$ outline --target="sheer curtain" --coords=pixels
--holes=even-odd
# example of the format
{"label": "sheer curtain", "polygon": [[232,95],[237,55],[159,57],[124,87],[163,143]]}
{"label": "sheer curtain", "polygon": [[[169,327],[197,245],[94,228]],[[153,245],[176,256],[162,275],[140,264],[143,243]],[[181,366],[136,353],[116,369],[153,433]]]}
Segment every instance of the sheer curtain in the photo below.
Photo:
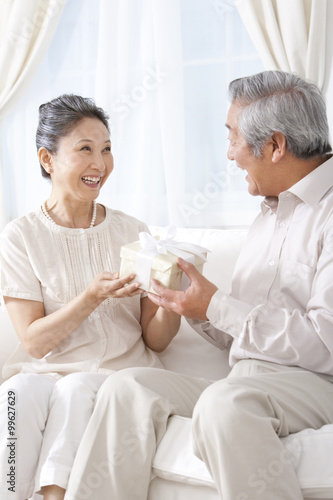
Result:
{"label": "sheer curtain", "polygon": [[317,84],[320,88],[324,88],[325,80],[329,76],[326,71],[326,34],[328,23],[328,5],[326,0],[235,0],[237,7],[247,29],[262,59],[266,69],[279,69],[286,71],[295,72]]}
{"label": "sheer curtain", "polygon": [[114,204],[124,210],[139,213],[142,219],[165,224],[177,218],[177,208],[183,196],[185,185],[183,170],[185,160],[183,74],[180,5],[178,0],[101,0],[98,60],[96,75],[96,100],[110,112],[112,127],[112,141],[114,146],[115,164],[115,171],[111,180],[102,195],[107,204]]}
{"label": "sheer curtain", "polygon": [[261,70],[262,64],[243,26],[233,0],[100,0],[100,30],[96,87],[97,100],[110,112],[113,129],[113,144],[115,159],[115,170],[112,181],[104,189],[103,199],[125,211],[130,211],[151,224],[175,224],[181,226],[249,225],[257,211],[258,201],[249,199],[246,185],[239,170],[226,161],[226,136],[224,124],[227,110],[226,90],[230,79]]}
{"label": "sheer curtain", "polygon": [[[14,105],[29,84],[39,65],[48,47],[58,23],[66,0],[15,0],[3,0],[1,5],[0,32],[1,45],[0,50],[0,127],[4,117]],[[8,218],[4,197],[4,180],[3,169],[0,161],[0,229],[7,222]]]}
{"label": "sheer curtain", "polygon": [[225,121],[228,105],[225,92],[231,79],[263,70],[263,64],[244,26],[233,0],[67,0],[57,30],[35,77],[23,96],[5,119],[2,133],[5,195],[9,217],[13,218],[36,209],[49,194],[51,184],[41,177],[35,149],[35,134],[39,105],[65,92],[71,92],[95,98],[98,105],[106,108],[111,118],[115,170],[102,191],[100,201],[113,208],[122,210],[152,225],[205,226],[247,226],[257,213],[260,200],[249,195],[242,171],[226,160],[227,140]]}
{"label": "sheer curtain", "polygon": [[99,21],[96,6],[97,0],[67,0],[64,6],[62,16],[53,38],[39,67],[30,85],[25,88],[24,94],[4,119],[2,133],[2,153],[4,191],[7,211],[10,219],[20,216],[38,208],[49,195],[51,186],[49,182],[41,176],[35,143],[35,136],[38,119],[38,106],[63,93],[76,93],[86,96],[94,97],[95,86],[94,81],[95,76],[98,32]]}

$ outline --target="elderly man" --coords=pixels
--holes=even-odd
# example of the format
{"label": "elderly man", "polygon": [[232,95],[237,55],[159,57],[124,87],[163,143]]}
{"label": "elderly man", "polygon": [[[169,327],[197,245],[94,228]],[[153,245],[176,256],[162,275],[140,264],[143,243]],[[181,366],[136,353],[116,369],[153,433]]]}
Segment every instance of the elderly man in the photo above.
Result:
{"label": "elderly man", "polygon": [[[292,464],[278,438],[310,427],[316,429],[333,421],[333,165],[324,100],[317,87],[292,74],[271,71],[233,81],[229,88],[231,104],[226,122],[230,142],[228,157],[247,172],[248,191],[251,195],[264,197],[260,213],[253,224],[235,269],[231,294],[227,295],[198,273],[190,264],[179,260],[179,265],[189,276],[192,285],[184,293],[168,290],[155,283],[154,287],[158,295],[148,295],[155,304],[187,317],[197,331],[221,348],[229,349],[232,369],[228,378],[212,383],[157,369],[141,368],[123,370],[109,378],[100,392],[95,410],[80,449],[66,498],[80,500],[85,476],[94,470],[94,464],[103,464],[107,469],[103,483],[89,498],[146,500],[149,485],[150,469],[157,443],[165,431],[168,415],[175,414],[193,417],[193,431],[196,454],[205,462],[215,481],[222,500],[302,500],[302,495]],[[264,474],[268,464],[279,465],[279,474],[271,478]],[[163,349],[172,339],[156,338],[156,349]]]}

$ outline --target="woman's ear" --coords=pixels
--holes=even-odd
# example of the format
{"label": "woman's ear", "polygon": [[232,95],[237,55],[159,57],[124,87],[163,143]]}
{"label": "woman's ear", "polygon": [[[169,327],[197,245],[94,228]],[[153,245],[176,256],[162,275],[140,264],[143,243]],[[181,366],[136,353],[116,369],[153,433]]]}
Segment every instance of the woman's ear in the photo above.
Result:
{"label": "woman's ear", "polygon": [[42,147],[38,149],[38,156],[40,163],[44,169],[49,175],[53,172],[52,165],[52,156],[48,151],[46,148]]}
{"label": "woman's ear", "polygon": [[274,132],[271,138],[272,144],[272,163],[276,163],[281,160],[284,156],[287,150],[286,143],[286,138],[283,133],[278,132]]}

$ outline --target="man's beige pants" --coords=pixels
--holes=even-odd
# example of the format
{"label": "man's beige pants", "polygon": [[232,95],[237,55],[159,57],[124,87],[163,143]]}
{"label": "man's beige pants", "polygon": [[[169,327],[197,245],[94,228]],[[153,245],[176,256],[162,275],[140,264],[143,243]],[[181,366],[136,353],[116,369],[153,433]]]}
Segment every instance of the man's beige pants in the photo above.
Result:
{"label": "man's beige pants", "polygon": [[196,454],[205,462],[215,481],[222,500],[302,500],[302,496],[293,465],[295,455],[301,450],[285,450],[279,438],[309,427],[316,429],[328,423],[333,423],[333,384],[321,377],[297,367],[285,367],[271,363],[252,360],[244,360],[237,363],[228,378],[213,383],[200,379],[195,379],[172,372],[151,368],[130,368],[111,375],[99,391],[94,412],[81,443],[70,479],[66,500],[146,500],[151,476],[151,467],[157,445],[165,433],[168,417],[175,414],[189,417],[193,416],[193,431]]}

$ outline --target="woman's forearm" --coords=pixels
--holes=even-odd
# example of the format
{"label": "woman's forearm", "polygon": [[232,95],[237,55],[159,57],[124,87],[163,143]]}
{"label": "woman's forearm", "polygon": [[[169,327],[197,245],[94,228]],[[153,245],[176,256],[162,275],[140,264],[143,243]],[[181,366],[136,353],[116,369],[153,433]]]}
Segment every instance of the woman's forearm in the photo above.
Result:
{"label": "woman's forearm", "polygon": [[[178,314],[167,311],[161,307],[157,308],[151,303],[151,307],[155,307],[156,312],[147,322],[142,322],[143,336],[145,342],[148,347],[157,352],[161,352],[168,346],[179,330],[181,318]],[[145,300],[150,301],[147,297]]]}
{"label": "woman's forearm", "polygon": [[[25,349],[32,357],[40,359],[53,349],[71,334],[94,310],[99,305],[92,301],[86,290],[74,299],[56,311],[48,315],[44,315],[44,307],[42,303],[30,301],[23,301],[19,299],[5,299],[7,309],[13,321],[13,323],[22,344]],[[20,314],[20,320],[16,319]]]}
{"label": "woman's forearm", "polygon": [[32,356],[36,358],[42,358],[75,331],[104,300],[110,297],[120,298],[132,296],[141,293],[136,283],[127,284],[132,280],[133,276],[118,279],[117,275],[109,273],[103,273],[94,279],[90,285],[79,295],[53,313],[45,315],[43,303],[19,299],[5,298],[5,302],[16,331],[25,350]]}
{"label": "woman's forearm", "polygon": [[88,317],[96,308],[99,304],[91,300],[86,290],[58,310],[35,321],[27,328],[27,339],[32,348],[37,351],[33,357],[42,358],[76,330]]}

